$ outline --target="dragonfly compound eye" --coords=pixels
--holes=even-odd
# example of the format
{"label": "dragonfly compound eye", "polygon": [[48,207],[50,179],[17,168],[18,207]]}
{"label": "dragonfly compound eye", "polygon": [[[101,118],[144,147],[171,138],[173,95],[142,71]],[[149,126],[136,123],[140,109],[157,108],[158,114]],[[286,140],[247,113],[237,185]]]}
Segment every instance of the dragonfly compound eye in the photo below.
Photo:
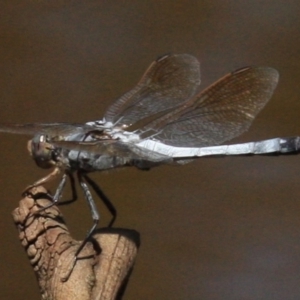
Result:
{"label": "dragonfly compound eye", "polygon": [[55,147],[48,142],[47,137],[46,135],[35,135],[33,139],[28,141],[27,148],[30,154],[33,158],[38,166],[42,168],[49,168],[53,167],[56,163],[53,159],[53,154],[55,151]]}

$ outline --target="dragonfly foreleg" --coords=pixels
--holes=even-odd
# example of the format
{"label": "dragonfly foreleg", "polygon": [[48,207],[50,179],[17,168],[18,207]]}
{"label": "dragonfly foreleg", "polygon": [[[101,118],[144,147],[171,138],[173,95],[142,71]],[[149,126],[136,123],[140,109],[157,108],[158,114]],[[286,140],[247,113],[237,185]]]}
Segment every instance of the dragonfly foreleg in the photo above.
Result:
{"label": "dragonfly foreleg", "polygon": [[51,173],[35,182],[31,185],[27,186],[25,190],[22,192],[22,196],[26,196],[29,190],[33,188],[41,185],[47,182],[51,181],[57,177],[60,173],[61,171],[57,166]]}
{"label": "dragonfly foreleg", "polygon": [[36,214],[40,213],[40,212],[52,207],[57,204],[62,195],[63,190],[66,183],[67,174],[64,174],[59,184],[54,196],[52,196],[47,193],[47,194],[50,198],[52,202],[49,204],[43,207],[39,208],[40,209],[33,213]]}

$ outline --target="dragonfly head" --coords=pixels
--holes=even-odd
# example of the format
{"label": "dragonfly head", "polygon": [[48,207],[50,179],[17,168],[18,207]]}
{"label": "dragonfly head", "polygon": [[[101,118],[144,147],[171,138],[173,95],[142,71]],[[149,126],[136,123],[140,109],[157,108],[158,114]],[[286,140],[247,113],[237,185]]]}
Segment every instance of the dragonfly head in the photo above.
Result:
{"label": "dragonfly head", "polygon": [[30,154],[33,158],[38,166],[45,169],[50,168],[56,165],[57,161],[58,153],[57,148],[50,143],[49,140],[46,135],[40,134],[42,135],[37,135],[32,138],[34,139],[29,140],[27,144],[27,148]]}

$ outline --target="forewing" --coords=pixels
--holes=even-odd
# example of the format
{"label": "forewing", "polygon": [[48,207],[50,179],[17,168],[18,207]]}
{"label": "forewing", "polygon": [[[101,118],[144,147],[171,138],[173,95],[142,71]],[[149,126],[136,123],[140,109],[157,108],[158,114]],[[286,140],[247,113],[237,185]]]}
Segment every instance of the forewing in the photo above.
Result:
{"label": "forewing", "polygon": [[116,123],[129,126],[142,119],[149,116],[176,106],[186,100],[193,96],[200,83],[200,69],[198,60],[193,56],[186,54],[181,54],[177,55],[167,55],[153,62],[149,67],[137,85],[119,99],[109,108],[105,114],[105,120],[109,122]]}
{"label": "forewing", "polygon": [[17,134],[30,135],[41,134],[45,134],[51,137],[66,137],[73,134],[83,134],[93,130],[100,129],[95,127],[84,124],[57,123],[41,124],[43,123],[20,124],[12,124],[6,123],[8,124],[0,124],[0,132],[4,132]]}
{"label": "forewing", "polygon": [[176,146],[194,146],[199,147],[216,145],[233,138],[239,135],[248,129],[255,117],[268,101],[271,97],[278,82],[279,76],[278,72],[272,68],[262,67],[247,67],[228,74],[188,101],[183,105],[148,124],[142,130],[141,138],[146,138],[150,136],[166,144]]}

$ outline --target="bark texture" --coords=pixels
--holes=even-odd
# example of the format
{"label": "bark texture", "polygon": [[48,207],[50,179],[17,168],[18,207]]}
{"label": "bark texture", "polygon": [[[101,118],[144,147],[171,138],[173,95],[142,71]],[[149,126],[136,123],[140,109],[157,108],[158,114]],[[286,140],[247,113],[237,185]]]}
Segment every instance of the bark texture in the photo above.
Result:
{"label": "bark texture", "polygon": [[32,195],[24,197],[20,202],[18,207],[13,212],[13,217],[18,229],[21,242],[24,247],[37,278],[41,293],[41,298],[49,300],[68,300],[121,299],[135,260],[139,243],[139,235],[135,230],[106,228],[98,230],[93,236],[93,242],[88,242],[80,254],[80,258],[77,262],[67,281],[63,281],[71,271],[74,260],[74,254],[81,242],[75,240],[71,237],[60,212],[56,205],[41,211],[40,208],[48,205],[52,202],[47,197],[46,190],[42,187],[38,187],[31,190]]}

